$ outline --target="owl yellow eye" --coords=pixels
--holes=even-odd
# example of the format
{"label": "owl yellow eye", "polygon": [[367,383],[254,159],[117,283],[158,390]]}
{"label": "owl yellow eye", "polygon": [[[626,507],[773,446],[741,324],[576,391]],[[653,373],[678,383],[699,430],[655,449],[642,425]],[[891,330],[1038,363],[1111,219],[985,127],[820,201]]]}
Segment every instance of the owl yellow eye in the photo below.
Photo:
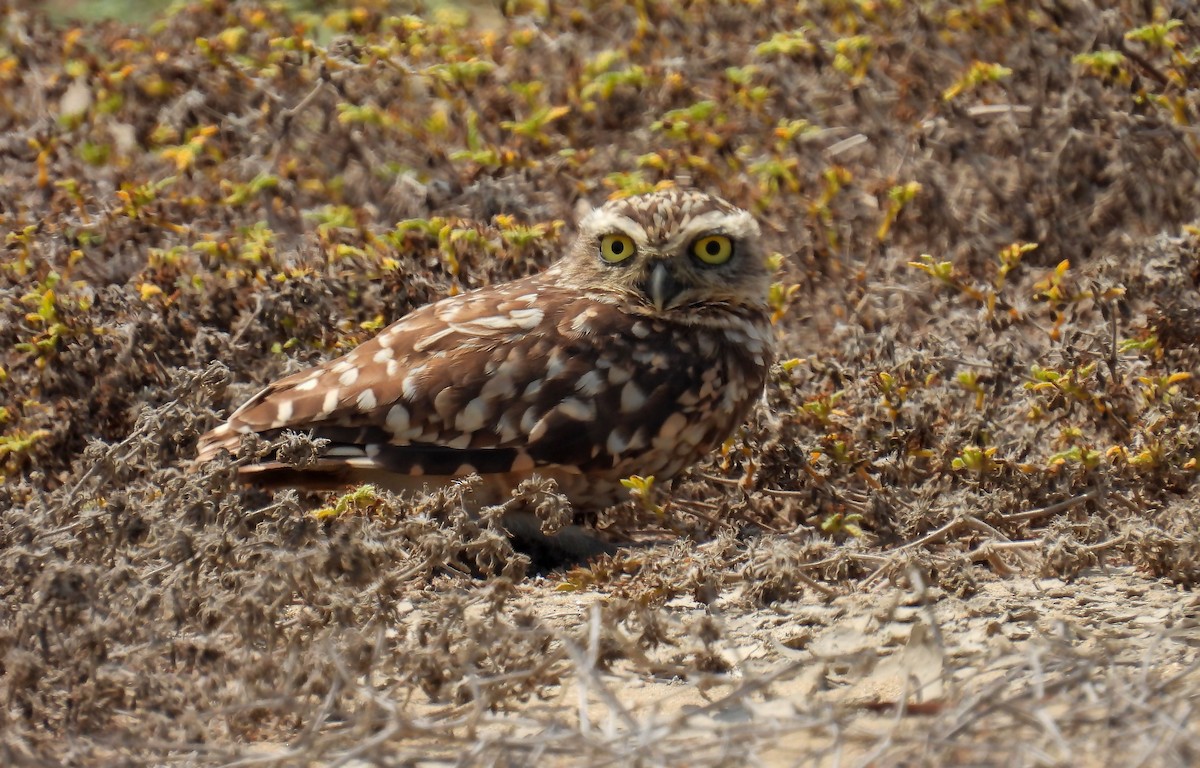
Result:
{"label": "owl yellow eye", "polygon": [[600,246],[600,255],[606,262],[614,264],[624,261],[635,253],[635,247],[631,238],[627,236],[618,234],[611,234],[603,237]]}
{"label": "owl yellow eye", "polygon": [[723,264],[729,261],[733,254],[733,245],[731,240],[727,237],[719,235],[714,235],[701,238],[692,245],[692,252],[695,257],[705,264],[714,266]]}

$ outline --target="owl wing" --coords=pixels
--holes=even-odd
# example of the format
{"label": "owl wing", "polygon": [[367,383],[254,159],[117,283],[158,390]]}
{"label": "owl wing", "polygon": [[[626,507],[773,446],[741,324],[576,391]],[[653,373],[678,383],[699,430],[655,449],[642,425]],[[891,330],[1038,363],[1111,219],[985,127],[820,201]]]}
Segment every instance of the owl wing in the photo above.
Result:
{"label": "owl wing", "polygon": [[227,422],[200,438],[197,462],[207,461],[223,448],[235,451],[243,433],[259,433],[268,438],[290,429],[331,441],[316,466],[294,471],[274,461],[242,468],[247,475],[276,473],[279,484],[291,485],[304,475],[359,470],[426,478],[529,471],[550,465],[578,472],[616,467],[625,459],[651,449],[657,440],[720,441],[719,427],[688,428],[693,419],[678,415],[682,409],[707,422],[701,409],[719,407],[718,391],[728,373],[694,349],[681,361],[663,346],[662,328],[599,298],[558,286],[553,271],[446,299],[414,311],[347,355],[270,384],[232,414]]}

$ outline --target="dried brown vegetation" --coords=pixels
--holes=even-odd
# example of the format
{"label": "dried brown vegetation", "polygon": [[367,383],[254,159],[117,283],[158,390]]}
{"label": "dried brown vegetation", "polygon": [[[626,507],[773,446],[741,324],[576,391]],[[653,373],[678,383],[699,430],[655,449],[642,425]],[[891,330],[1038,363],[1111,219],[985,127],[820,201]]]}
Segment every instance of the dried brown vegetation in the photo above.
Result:
{"label": "dried brown vegetation", "polygon": [[[1195,764],[1196,586],[1199,581],[1200,338],[1200,136],[1200,15],[1191,3],[1093,2],[511,2],[408,16],[381,0],[342,10],[290,15],[278,5],[197,1],[143,31],[114,24],[55,28],[25,3],[0,1],[0,763],[11,764],[401,764],[424,756],[465,763],[744,764],[744,760],[891,765]],[[185,473],[197,436],[264,382],[350,348],[418,304],[545,267],[567,242],[580,206],[668,183],[702,186],[758,213],[782,264],[773,290],[783,353],[763,407],[724,452],[672,485],[585,522],[648,543],[573,569],[539,573],[494,522],[461,511],[465,486],[413,502],[364,489],[338,499],[237,489],[228,462]],[[565,510],[551,499],[538,513],[559,526]]]}

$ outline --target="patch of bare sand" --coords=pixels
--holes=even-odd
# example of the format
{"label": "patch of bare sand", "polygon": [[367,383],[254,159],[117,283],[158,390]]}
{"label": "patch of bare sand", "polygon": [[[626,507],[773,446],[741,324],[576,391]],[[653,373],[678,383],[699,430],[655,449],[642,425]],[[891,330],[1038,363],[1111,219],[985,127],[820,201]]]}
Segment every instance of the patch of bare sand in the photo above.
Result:
{"label": "patch of bare sand", "polygon": [[[1057,579],[1012,579],[987,582],[970,598],[893,586],[841,595],[823,603],[798,601],[766,610],[749,610],[735,593],[708,609],[688,597],[671,601],[661,613],[681,627],[714,617],[720,637],[710,646],[729,666],[725,674],[686,674],[684,648],[664,645],[604,666],[596,646],[570,645],[576,675],[515,711],[501,714],[417,703],[404,714],[409,723],[439,724],[454,743],[470,742],[477,758],[518,765],[519,755],[538,756],[539,764],[756,765],[1038,764],[1055,765],[1113,765],[1134,754],[1155,765],[1154,755],[1180,738],[1196,738],[1186,709],[1144,715],[1167,700],[1177,709],[1189,698],[1178,691],[1200,690],[1198,598],[1163,581],[1147,579],[1128,568],[1089,572],[1070,584]],[[600,597],[554,591],[554,583],[537,579],[523,586],[517,600],[566,635],[578,636],[579,625],[600,620]],[[463,755],[422,728],[423,737],[406,742],[400,753],[432,765],[458,761]]]}

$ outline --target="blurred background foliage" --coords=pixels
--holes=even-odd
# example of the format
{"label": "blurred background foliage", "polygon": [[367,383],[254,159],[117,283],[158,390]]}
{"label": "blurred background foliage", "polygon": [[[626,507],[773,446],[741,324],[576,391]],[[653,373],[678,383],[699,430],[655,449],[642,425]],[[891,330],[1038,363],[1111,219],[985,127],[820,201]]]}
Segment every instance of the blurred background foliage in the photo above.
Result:
{"label": "blurred background foliage", "polygon": [[[113,20],[134,24],[146,23],[169,13],[187,4],[184,0],[44,0],[41,6],[50,17],[60,22],[96,22],[106,20]],[[388,8],[395,11],[415,12],[422,9],[431,10],[447,7],[468,7],[473,3],[460,0],[436,0],[424,3],[381,0],[365,3],[346,0],[276,0],[268,4],[293,12],[322,12],[342,7],[372,5]]]}

